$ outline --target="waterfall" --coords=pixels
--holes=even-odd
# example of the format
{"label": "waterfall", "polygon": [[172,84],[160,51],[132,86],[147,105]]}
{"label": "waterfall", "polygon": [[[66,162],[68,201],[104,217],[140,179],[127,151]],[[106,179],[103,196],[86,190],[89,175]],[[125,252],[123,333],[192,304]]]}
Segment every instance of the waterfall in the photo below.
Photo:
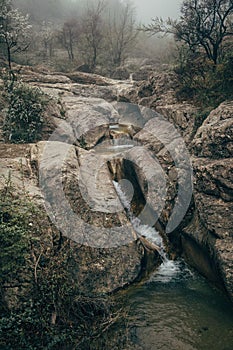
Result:
{"label": "waterfall", "polygon": [[113,138],[111,141],[113,147],[117,147],[121,148],[119,147],[126,148],[131,148],[135,146],[135,142],[131,140],[128,136],[125,135],[125,136],[117,138]]}
{"label": "waterfall", "polygon": [[127,195],[126,194],[119,183],[113,180],[113,184],[115,188],[121,202],[123,206],[127,213],[131,223],[134,229],[140,236],[144,236],[147,240],[154,244],[159,248],[158,251],[160,254],[163,260],[167,258],[162,238],[160,235],[154,228],[147,225],[143,224],[139,218],[135,217],[131,210],[131,205]]}
{"label": "waterfall", "polygon": [[169,259],[166,252],[163,240],[158,231],[153,227],[146,225],[142,224],[139,218],[135,217],[131,210],[131,204],[129,198],[124,191],[119,183],[115,181],[112,181],[118,196],[123,206],[127,213],[129,219],[134,229],[139,236],[143,236],[150,242],[154,244],[158,247],[158,252],[162,259],[162,263],[156,272],[155,276],[153,276],[153,280],[159,282],[164,282],[162,283],[170,282],[180,271],[179,263]]}
{"label": "waterfall", "polygon": [[133,77],[133,73],[130,73],[129,79],[131,83],[132,82],[134,81]]}

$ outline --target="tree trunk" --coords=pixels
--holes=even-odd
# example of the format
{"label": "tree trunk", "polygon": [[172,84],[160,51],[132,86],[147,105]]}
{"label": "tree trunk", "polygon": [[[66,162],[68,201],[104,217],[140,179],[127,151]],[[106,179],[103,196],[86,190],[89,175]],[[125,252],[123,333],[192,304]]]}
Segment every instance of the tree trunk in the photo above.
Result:
{"label": "tree trunk", "polygon": [[218,61],[219,47],[218,45],[214,45],[213,48],[213,61],[215,66],[216,66]]}
{"label": "tree trunk", "polygon": [[91,70],[94,71],[96,67],[97,53],[97,48],[95,47],[93,47],[93,55],[92,59]]}
{"label": "tree trunk", "polygon": [[70,42],[70,58],[73,63],[74,58],[73,49],[73,47],[72,42]]}
{"label": "tree trunk", "polygon": [[12,71],[11,58],[11,50],[9,45],[7,43],[7,52],[8,66],[10,71]]}

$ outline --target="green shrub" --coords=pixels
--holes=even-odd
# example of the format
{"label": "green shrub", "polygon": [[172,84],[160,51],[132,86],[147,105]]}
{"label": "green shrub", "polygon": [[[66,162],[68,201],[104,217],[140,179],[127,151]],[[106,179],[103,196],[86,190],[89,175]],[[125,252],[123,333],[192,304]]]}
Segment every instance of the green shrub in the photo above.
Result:
{"label": "green shrub", "polygon": [[233,99],[233,48],[230,49],[222,58],[221,62],[215,65],[201,54],[193,53],[189,51],[182,51],[182,55],[179,56],[179,61],[174,70],[177,74],[179,81],[179,87],[176,93],[176,97],[180,100],[186,99],[187,100],[191,100],[203,109],[203,110],[217,107],[222,102],[227,99]]}
{"label": "green shrub", "polygon": [[1,249],[0,272],[0,285],[17,285],[21,279],[23,271],[25,272],[26,260],[28,249],[28,240],[27,235],[29,227],[26,218],[29,209],[27,205],[21,201],[19,197],[15,195],[15,190],[11,185],[9,180],[6,187],[0,192],[0,241]]}
{"label": "green shrub", "polygon": [[5,139],[13,143],[27,143],[34,142],[40,140],[44,123],[44,115],[45,107],[48,101],[48,100],[44,94],[40,89],[31,87],[22,83],[18,83],[16,82],[12,88],[8,93],[8,109],[5,120],[3,128]]}
{"label": "green shrub", "polygon": [[106,296],[81,295],[79,289],[79,283],[76,278],[73,257],[74,252],[68,239],[63,238],[59,232],[49,222],[45,211],[37,207],[25,192],[20,193],[13,187],[9,178],[6,182],[5,187],[0,192],[0,238],[1,250],[0,273],[0,349],[13,350],[30,350],[87,349],[94,339],[103,338],[106,331],[118,319],[118,315],[113,314],[113,302]]}

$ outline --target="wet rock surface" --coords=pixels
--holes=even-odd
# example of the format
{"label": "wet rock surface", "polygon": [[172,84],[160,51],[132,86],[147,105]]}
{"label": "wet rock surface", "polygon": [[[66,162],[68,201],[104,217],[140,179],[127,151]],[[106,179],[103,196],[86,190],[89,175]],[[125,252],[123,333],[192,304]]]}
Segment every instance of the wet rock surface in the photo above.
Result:
{"label": "wet rock surface", "polygon": [[[233,235],[232,231],[233,225],[233,161],[231,149],[232,148],[233,116],[233,102],[221,103],[219,107],[212,111],[198,131],[193,141],[193,148],[195,157],[193,157],[194,179],[194,187],[195,211],[197,218],[197,226],[194,225],[193,232],[188,234],[202,245],[208,248],[215,264],[219,268],[219,272],[225,283],[225,287],[233,298],[233,272],[232,268],[233,254]],[[202,226],[203,234],[197,236],[199,226]]]}
{"label": "wet rock surface", "polygon": [[61,232],[73,242],[75,269],[83,292],[91,292],[106,293],[121,288],[142,278],[147,268],[147,262],[154,261],[154,267],[159,261],[158,253],[138,239],[128,221],[114,189],[105,160],[103,158],[103,163],[99,163],[95,153],[66,143],[52,141],[50,142],[41,142],[33,146],[31,150],[31,163],[40,180],[40,187],[44,196],[48,214],[57,219],[53,222]]}
{"label": "wet rock surface", "polygon": [[[45,200],[46,210],[45,215],[51,214],[50,218],[56,232],[57,228],[73,244],[75,272],[83,293],[104,293],[114,291],[142,278],[147,272],[159,263],[159,253],[137,237],[128,221],[114,189],[106,162],[103,157],[101,164],[92,149],[100,140],[112,137],[108,124],[117,123],[120,118],[119,114],[107,100],[116,101],[123,90],[128,88],[129,82],[121,82],[83,73],[72,74],[69,78],[61,74],[53,74],[47,71],[39,72],[28,67],[23,67],[21,73],[22,80],[41,89],[53,99],[46,113],[50,115],[53,125],[44,132],[43,136],[48,142],[42,141],[33,145],[9,145],[1,144],[1,175],[7,177],[10,170],[13,185],[20,190],[27,189],[32,199],[41,206]],[[58,221],[54,220],[53,214],[58,217]],[[22,170],[25,176],[22,180]],[[99,172],[96,179],[96,171]]]}
{"label": "wet rock surface", "polygon": [[[25,186],[33,198],[41,203],[43,196],[41,190],[46,189],[46,199],[60,218],[58,225],[62,229],[70,228],[68,236],[74,246],[77,274],[84,291],[110,292],[139,279],[145,269],[146,260],[158,264],[158,254],[136,237],[117,198],[113,188],[106,156],[98,157],[93,149],[101,143],[119,137],[108,126],[115,124],[126,124],[128,137],[137,143],[137,147],[128,150],[124,155],[128,161],[123,160],[120,154],[117,158],[122,170],[129,162],[138,166],[133,166],[144,200],[148,200],[153,208],[153,215],[159,212],[158,229],[178,252],[182,247],[187,260],[211,280],[224,284],[229,294],[233,296],[233,241],[232,232],[233,222],[232,195],[233,191],[232,178],[232,142],[233,108],[232,102],[225,102],[213,111],[198,130],[194,138],[196,108],[186,103],[178,103],[173,94],[177,79],[172,73],[155,74],[146,82],[117,81],[90,74],[77,72],[67,75],[22,66],[21,72],[23,81],[39,87],[53,98],[54,107],[46,112],[52,116],[51,127],[47,128],[45,140],[51,138],[47,145],[47,151],[52,143],[52,158],[44,153],[45,143],[41,142],[35,145],[12,145],[0,144],[1,175],[7,176],[10,169],[15,187],[20,187],[23,170]],[[185,183],[190,169],[185,157],[186,148],[183,138],[193,154],[191,158],[194,172],[194,191],[189,210],[176,230],[166,233],[166,228],[176,206],[184,205],[178,194],[178,182],[186,200],[190,200],[189,195],[193,190]],[[69,216],[66,205],[61,205],[65,199],[75,216]],[[133,101],[134,105],[125,104],[119,101]],[[153,185],[153,191],[148,191],[148,184]],[[39,188],[38,183],[41,179],[45,180]],[[75,214],[81,219],[78,224]],[[141,167],[147,171],[140,172]],[[162,194],[164,186],[167,190]],[[153,161],[156,166],[151,168]]]}
{"label": "wet rock surface", "polygon": [[[176,76],[172,73],[154,74],[145,82],[138,85],[137,89],[127,91],[127,95],[129,99],[151,108],[175,125],[190,151],[192,164],[194,172],[194,184],[193,199],[191,206],[180,227],[180,233],[170,235],[170,241],[174,235],[177,242],[180,236],[183,242],[182,246],[187,260],[206,276],[220,285],[223,281],[228,292],[232,298],[232,271],[233,249],[232,229],[233,224],[232,189],[233,184],[232,180],[233,162],[232,157],[233,141],[233,106],[232,101],[225,102],[211,112],[207,118],[195,134],[195,118],[199,110],[188,103],[179,103],[175,97]],[[165,205],[160,218],[162,224],[166,225],[174,206],[174,201],[177,195],[177,168],[174,164],[173,159],[161,140],[154,138],[154,132],[145,131],[145,126],[135,137],[159,159],[160,164],[168,177],[168,192],[169,200]],[[174,137],[164,127],[160,128],[159,117],[157,124],[158,133],[165,136],[164,140],[172,144]],[[149,130],[154,130],[151,124],[155,121],[148,121]]]}
{"label": "wet rock surface", "polygon": [[[73,252],[72,258],[75,277],[82,293],[107,293],[124,287],[142,278],[148,271],[148,263],[150,269],[158,264],[159,260],[157,252],[137,238],[125,215],[124,211],[115,192],[106,167],[102,169],[97,180],[98,186],[102,183],[102,187],[98,189],[92,183],[95,168],[90,167],[92,160],[96,163],[92,153],[71,145],[64,149],[64,142],[42,142],[32,145],[1,145],[0,161],[1,167],[1,189],[5,185],[9,175],[12,185],[21,196],[26,190],[32,201],[44,211],[44,216],[51,214],[49,219],[44,222],[49,228],[53,227],[54,235],[57,235],[57,231],[63,235],[64,239],[68,239]],[[49,147],[50,143],[53,153],[52,158],[44,153],[44,148]],[[91,193],[89,199],[85,193],[86,187]],[[58,215],[58,221],[53,221],[52,215]],[[110,205],[114,206],[114,213],[109,212]],[[65,156],[62,163],[61,157],[65,151]],[[115,213],[115,207],[120,211]],[[109,209],[104,213],[103,208]],[[87,185],[91,182],[91,188]],[[46,212],[44,207],[46,203]],[[84,188],[80,189],[83,184]]]}

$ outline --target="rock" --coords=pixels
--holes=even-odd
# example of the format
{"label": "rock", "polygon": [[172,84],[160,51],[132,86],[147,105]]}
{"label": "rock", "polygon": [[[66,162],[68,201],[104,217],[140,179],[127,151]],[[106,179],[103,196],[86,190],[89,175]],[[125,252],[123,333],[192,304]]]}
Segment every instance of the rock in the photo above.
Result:
{"label": "rock", "polygon": [[229,101],[221,104],[219,107],[212,111],[201,127],[198,130],[193,141],[192,145],[195,155],[202,157],[207,157],[216,159],[221,158],[228,158],[232,157],[233,151],[233,101]]}
{"label": "rock", "polygon": [[[99,159],[92,148],[106,139],[119,137],[108,126],[120,122],[127,129],[128,137],[138,143],[138,147],[128,151],[126,160],[120,157],[112,163],[112,174],[117,171],[118,177],[127,175],[135,184],[137,191],[134,203],[140,202],[139,209],[135,203],[134,208],[136,212],[144,207],[147,199],[154,211],[148,211],[146,217],[153,221],[159,216],[157,229],[170,241],[178,252],[182,249],[187,261],[211,280],[223,286],[233,299],[233,271],[232,198],[233,194],[232,171],[233,160],[232,155],[233,101],[224,102],[212,112],[199,129],[195,132],[195,118],[197,109],[190,104],[178,102],[175,97],[176,77],[174,73],[152,73],[147,82],[139,83],[120,81],[80,72],[73,72],[68,75],[24,67],[22,71],[22,79],[33,86],[37,86],[54,98],[54,103],[48,108],[47,116],[51,121],[51,125],[46,132],[45,138],[51,137],[50,142],[32,145],[30,163],[27,154],[31,146],[13,145],[1,145],[0,152],[1,174],[5,176],[11,171],[14,185],[20,189],[23,172],[24,182],[30,194],[42,200],[41,188],[43,189],[48,212],[60,230],[65,232],[75,252],[73,257],[76,275],[84,292],[109,292],[125,286],[141,278],[145,270],[145,264],[153,269],[159,262],[158,253],[141,239],[137,239],[118,201],[112,185],[106,158]],[[175,230],[165,231],[170,219],[176,215],[183,206],[188,211],[183,220]],[[189,158],[183,140],[193,153],[192,160],[194,175],[194,186],[192,202],[189,197],[192,192],[190,184]],[[133,104],[118,103],[119,101],[135,102]],[[184,197],[179,197],[179,189]],[[37,185],[40,178],[40,189]]]}
{"label": "rock", "polygon": [[31,163],[33,168],[39,176],[41,189],[44,195],[47,211],[51,219],[62,234],[70,240],[73,247],[74,271],[82,292],[89,293],[102,293],[111,292],[134,282],[142,277],[147,264],[151,265],[151,260],[155,261],[153,267],[160,261],[156,250],[148,248],[142,241],[137,239],[133,230],[130,226],[114,189],[105,159],[100,165],[94,151],[86,151],[75,146],[53,141],[55,142],[41,142],[32,147],[31,154]]}
{"label": "rock", "polygon": [[36,68],[33,69],[30,67],[19,68],[22,70],[21,80],[33,86],[39,87],[46,93],[58,99],[61,99],[65,96],[75,96],[78,101],[78,96],[89,98],[102,98],[109,102],[119,100],[124,96],[127,90],[135,84],[129,81],[118,80],[102,77],[96,74],[90,74],[81,72],[65,73],[60,73],[44,71],[43,74],[39,73]]}
{"label": "rock", "polygon": [[198,191],[211,196],[221,199],[229,204],[233,199],[233,184],[232,180],[233,176],[233,168],[232,159],[229,159],[229,163],[224,159],[215,160],[202,158],[193,158],[193,163],[195,174],[195,187]]}
{"label": "rock", "polygon": [[131,78],[132,76],[132,80],[139,81],[144,81],[148,80],[149,76],[153,73],[154,67],[153,65],[146,65],[148,66],[144,66],[140,67],[140,69],[132,73]]}
{"label": "rock", "polygon": [[106,250],[104,249],[98,249],[80,247],[73,243],[74,249],[73,259],[76,264],[74,266],[75,278],[80,286],[80,292],[94,295],[112,292],[127,286],[132,283],[140,280],[144,274],[144,269],[147,270],[146,263],[151,264],[150,258],[146,255],[150,256],[153,263],[153,269],[156,267],[156,261],[154,252],[145,249],[144,245],[139,240],[126,246]]}
{"label": "rock", "polygon": [[66,111],[67,120],[73,129],[73,133],[79,145],[84,148],[89,149],[95,146],[100,140],[105,138],[109,133],[109,124],[113,123],[117,123],[119,116],[116,111],[111,104],[107,102],[103,99],[74,97],[63,97],[63,101]]}
{"label": "rock", "polygon": [[125,80],[129,79],[130,77],[130,73],[126,67],[117,67],[114,71],[111,77],[114,79]]}
{"label": "rock", "polygon": [[[136,215],[139,216],[143,223],[150,225],[155,225],[156,229],[163,235],[165,241],[168,243],[169,236],[179,250],[178,244],[174,241],[179,239],[178,228],[191,220],[188,214],[185,218],[191,199],[192,193],[191,168],[189,156],[183,140],[180,136],[175,127],[159,114],[143,107],[141,109],[136,105],[125,106],[120,104],[116,107],[123,120],[125,112],[127,122],[131,122],[134,126],[140,124],[144,127],[131,135],[137,146],[124,153],[111,161],[111,171],[118,180],[127,179],[133,185],[134,193],[132,207]],[[173,232],[174,225],[177,229],[177,234]],[[132,112],[131,118],[127,115]]]}
{"label": "rock", "polygon": [[28,156],[30,152],[31,144],[6,144],[0,143],[0,189],[3,189],[7,184],[12,186],[14,188],[15,192],[20,194],[24,193],[26,189],[30,197],[35,198],[35,201],[41,203],[41,194],[40,190],[37,185],[37,178],[33,174],[31,166],[29,161]]}
{"label": "rock", "polygon": [[83,84],[89,84],[87,85],[94,84],[100,86],[105,86],[109,85],[108,79],[95,74],[91,74],[82,72],[73,72],[71,73],[66,73],[66,76],[72,80],[72,82]]}
{"label": "rock", "polygon": [[[233,122],[233,105],[232,101],[225,102],[211,112],[209,116],[198,130],[193,140],[197,109],[189,104],[177,102],[174,93],[174,89],[172,84],[176,85],[175,75],[163,74],[163,76],[155,75],[139,87],[136,92],[132,90],[128,92],[129,99],[142,104],[153,109],[157,112],[157,119],[143,123],[143,128],[134,137],[137,141],[143,144],[158,160],[164,171],[167,182],[167,199],[159,220],[161,227],[166,227],[169,218],[174,208],[174,204],[177,194],[177,166],[174,166],[174,155],[169,154],[161,139],[172,145],[174,138],[173,134],[159,117],[159,114],[178,128],[178,132],[184,139],[190,150],[195,155],[192,159],[194,174],[194,190],[193,195],[194,199],[184,219],[179,228],[179,233],[176,231],[168,235],[169,240],[176,244],[181,237],[183,253],[189,263],[197,268],[200,272],[220,286],[224,285],[229,294],[233,298],[232,266],[233,254],[233,237],[232,233],[233,221],[233,178],[232,174],[233,162],[232,156],[233,144],[232,140]],[[181,156],[184,151],[177,151]],[[156,193],[152,196],[156,199]]]}
{"label": "rock", "polygon": [[21,75],[22,80],[27,83],[34,82],[45,83],[54,84],[58,83],[67,84],[71,83],[71,80],[67,77],[64,75],[45,74],[36,73],[31,71],[25,71],[25,73]]}
{"label": "rock", "polygon": [[175,125],[178,129],[180,134],[184,139],[185,141],[188,146],[193,137],[193,132],[195,125],[195,119],[197,111],[197,109],[191,105],[187,103],[181,103],[183,104],[176,103],[175,104],[171,104],[158,106],[154,109],[159,113],[162,114],[166,119]]}
{"label": "rock", "polygon": [[[225,287],[229,294],[233,298],[233,278],[232,280],[233,268],[232,264],[233,258],[233,236],[232,232],[233,222],[233,161],[231,149],[232,145],[233,115],[233,104],[231,101],[223,103],[217,108],[211,112],[209,116],[198,130],[192,144],[196,157],[192,157],[194,173],[194,197],[195,205],[194,218],[189,226],[184,229],[185,236],[195,247],[199,247],[199,253],[204,247],[209,258],[208,269],[214,269],[219,283],[224,282]],[[193,265],[197,265],[198,255],[189,259]],[[206,270],[199,266],[199,270],[206,275]]]}
{"label": "rock", "polygon": [[91,73],[91,70],[89,65],[87,64],[83,64],[77,67],[77,71],[83,72],[86,73]]}
{"label": "rock", "polygon": [[187,102],[178,102],[175,95],[175,91],[178,85],[177,77],[175,73],[169,72],[163,72],[161,73],[153,73],[148,80],[131,89],[129,88],[124,97],[130,101],[154,110],[159,113],[178,128],[181,135],[188,145],[193,138],[193,133],[195,130],[195,120],[198,109]]}
{"label": "rock", "polygon": [[175,90],[178,85],[177,78],[176,74],[171,72],[165,72],[161,73],[155,73],[150,76],[148,80],[148,81],[142,83],[138,91],[138,94],[139,98],[148,97],[148,93],[145,96],[144,91],[148,91],[146,90],[149,89],[153,92],[150,96],[154,95],[152,96],[158,97],[160,101],[164,99],[164,95],[165,97],[170,91],[173,95],[173,99],[177,102],[174,95]]}
{"label": "rock", "polygon": [[[72,255],[69,260],[72,267],[74,279],[78,284],[80,293],[89,294],[99,294],[112,292],[142,278],[150,270],[154,269],[159,260],[158,253],[136,237],[127,220],[109,177],[109,173],[106,168],[101,169],[100,176],[98,183],[102,187],[98,191],[95,185],[91,187],[90,199],[99,207],[88,207],[88,198],[84,196],[85,188],[80,189],[79,183],[75,181],[76,176],[82,176],[83,184],[91,183],[94,177],[93,173],[94,167],[89,167],[90,161],[95,161],[93,153],[78,149],[71,145],[66,148],[67,154],[64,164],[60,164],[64,143],[42,141],[33,145],[10,145],[0,144],[0,189],[4,188],[9,179],[8,175],[11,174],[10,180],[16,194],[21,196],[25,195],[25,188],[33,204],[39,207],[44,212],[43,229],[43,235],[47,231],[47,236],[43,237],[47,244],[51,237],[55,238],[62,232],[64,243],[68,240],[69,244],[64,244],[63,250],[70,254],[70,246],[72,250]],[[52,215],[48,218],[49,207],[44,207],[44,198],[49,198],[53,206],[55,216],[60,214],[59,231],[53,222]],[[72,208],[80,217],[80,224],[76,225],[77,221],[72,225],[72,216],[68,215],[67,207],[63,206],[64,198],[68,200]],[[100,206],[105,204],[108,209],[111,201],[115,201],[120,209],[119,213],[106,213]],[[43,158],[44,150],[49,144],[53,146],[53,158]],[[62,176],[65,197],[60,194],[56,195],[59,190],[59,176]],[[85,224],[95,228],[95,236],[85,241],[85,234],[92,232]],[[67,237],[63,230],[65,225],[70,228]],[[109,234],[105,233],[106,229],[113,227]],[[46,184],[43,177],[47,173]],[[117,231],[117,226],[123,234]],[[46,194],[42,191],[47,188]],[[117,235],[114,239],[114,231]],[[79,159],[76,158],[79,153]],[[112,242],[113,248],[109,242]],[[39,178],[40,183],[38,187]]]}

